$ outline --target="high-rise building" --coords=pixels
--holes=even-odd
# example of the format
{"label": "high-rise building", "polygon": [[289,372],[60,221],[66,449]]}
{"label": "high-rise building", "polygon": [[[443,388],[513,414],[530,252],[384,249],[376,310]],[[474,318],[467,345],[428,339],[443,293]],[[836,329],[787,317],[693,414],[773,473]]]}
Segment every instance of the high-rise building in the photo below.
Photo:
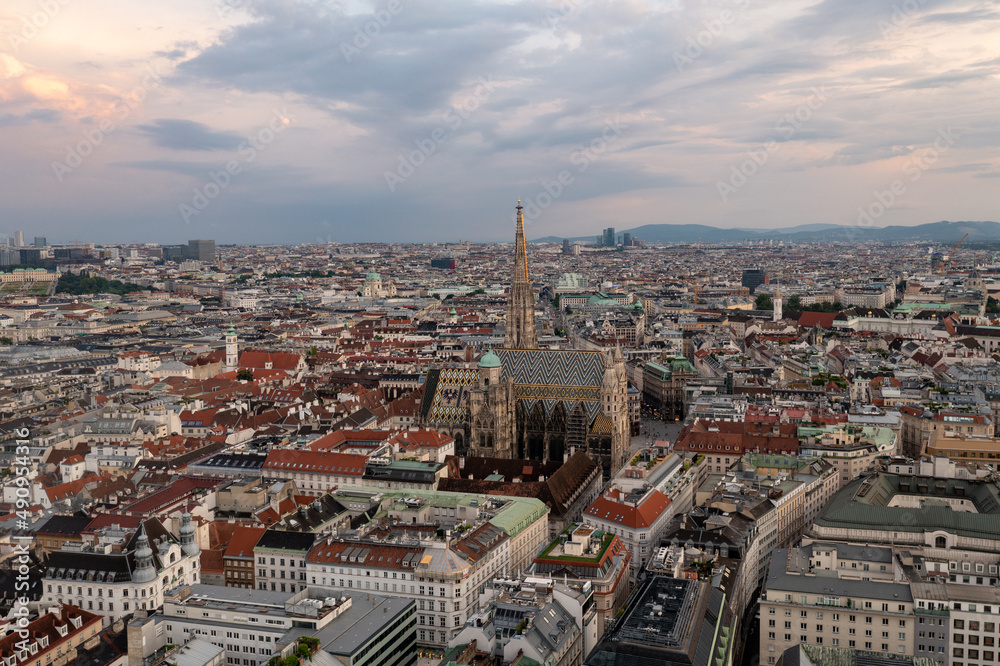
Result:
{"label": "high-rise building", "polygon": [[630,247],[632,244],[632,234],[625,232],[622,236],[622,245],[625,247]]}
{"label": "high-rise building", "polygon": [[767,282],[764,272],[760,269],[745,269],[742,274],[741,285],[748,288],[751,294],[754,294],[757,287]]}
{"label": "high-rise building", "polygon": [[437,258],[431,260],[431,267],[436,268],[452,270],[456,270],[456,263],[455,259],[451,258]]}
{"label": "high-rise building", "polygon": [[508,296],[506,326],[505,347],[509,349],[534,349],[538,347],[534,313],[534,298],[529,279],[527,261],[522,207],[519,199],[517,207],[517,224],[515,242],[515,258],[510,291]]}
{"label": "high-rise building", "polygon": [[605,247],[612,247],[616,246],[615,234],[615,230],[613,227],[609,227],[603,230],[603,240],[602,245]]}
{"label": "high-rise building", "polygon": [[189,240],[186,257],[195,260],[203,262],[211,262],[215,260],[216,250],[214,240]]}
{"label": "high-rise building", "polygon": [[19,248],[24,247],[24,236],[23,231],[15,231],[14,240],[14,245]]}
{"label": "high-rise building", "polygon": [[42,248],[47,247],[47,241],[46,237],[42,236],[34,236],[34,247],[38,248]]}
{"label": "high-rise building", "polygon": [[563,239],[562,248],[562,254],[571,254],[571,247],[569,239]]}

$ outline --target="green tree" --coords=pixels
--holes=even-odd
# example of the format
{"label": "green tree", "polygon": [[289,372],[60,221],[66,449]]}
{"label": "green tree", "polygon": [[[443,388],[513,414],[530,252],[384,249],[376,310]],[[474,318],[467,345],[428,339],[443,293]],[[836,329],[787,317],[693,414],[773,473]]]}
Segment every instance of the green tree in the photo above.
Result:
{"label": "green tree", "polygon": [[13,340],[11,338],[7,337],[0,337],[0,345],[8,346],[13,344]]}
{"label": "green tree", "polygon": [[252,371],[244,368],[239,370],[236,377],[240,381],[253,381],[254,376]]}
{"label": "green tree", "polygon": [[124,283],[118,280],[108,280],[102,277],[86,277],[70,273],[65,273],[60,276],[56,288],[56,293],[66,293],[73,295],[108,293],[120,295],[137,291],[153,290],[153,287],[145,287],[132,283]]}
{"label": "green tree", "polygon": [[317,347],[313,346],[308,351],[308,356],[313,357],[317,356],[318,355],[318,351]]}
{"label": "green tree", "polygon": [[760,310],[773,310],[773,302],[771,296],[765,293],[761,293],[756,297],[755,302],[755,309]]}
{"label": "green tree", "polygon": [[[992,297],[988,297],[985,312],[992,314],[996,314],[1000,313],[1000,301]],[[2,343],[2,339],[0,339],[0,343]]]}
{"label": "green tree", "polygon": [[797,294],[790,297],[787,303],[787,309],[794,312],[802,310],[801,299],[800,295]]}

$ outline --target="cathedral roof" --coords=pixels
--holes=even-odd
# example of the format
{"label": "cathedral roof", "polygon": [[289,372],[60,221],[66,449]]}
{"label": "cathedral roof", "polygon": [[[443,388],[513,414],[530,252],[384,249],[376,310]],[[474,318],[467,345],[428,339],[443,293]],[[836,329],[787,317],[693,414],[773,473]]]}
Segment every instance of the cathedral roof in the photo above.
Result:
{"label": "cathedral roof", "polygon": [[[606,358],[603,352],[574,350],[498,349],[491,352],[499,359],[502,379],[513,379],[515,397],[528,414],[540,403],[548,419],[557,405],[561,404],[567,415],[580,403],[592,424],[602,410],[602,394]],[[429,371],[421,411],[430,423],[461,424],[467,417],[467,393],[478,385],[479,376],[476,368],[448,367]]]}
{"label": "cathedral roof", "polygon": [[501,362],[501,379],[511,378],[514,382],[515,395],[523,404],[525,411],[529,412],[540,402],[548,417],[560,402],[567,413],[571,412],[578,402],[582,403],[592,421],[601,411],[601,393],[605,369],[605,355],[600,351],[522,349],[501,349],[495,351]]}

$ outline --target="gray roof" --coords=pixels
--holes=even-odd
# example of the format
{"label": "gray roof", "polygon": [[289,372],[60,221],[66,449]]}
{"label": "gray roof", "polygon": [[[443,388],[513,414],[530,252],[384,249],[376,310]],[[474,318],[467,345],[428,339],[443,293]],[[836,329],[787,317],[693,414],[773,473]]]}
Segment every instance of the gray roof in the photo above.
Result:
{"label": "gray roof", "polygon": [[817,541],[807,546],[802,546],[813,552],[818,548],[831,548],[836,551],[839,559],[866,561],[878,563],[892,563],[892,549],[887,547],[869,546],[862,546],[857,544],[821,541]]}
{"label": "gray roof", "polygon": [[780,548],[773,551],[767,579],[765,586],[766,590],[786,591],[791,593],[864,598],[900,602],[913,602],[909,584],[902,584],[791,574],[787,572],[788,549]]}
{"label": "gray roof", "polygon": [[193,638],[186,643],[166,659],[166,663],[178,666],[204,666],[213,662],[219,654],[225,652],[225,649],[200,638]]}
{"label": "gray roof", "polygon": [[348,594],[342,589],[331,590],[331,596],[340,596],[347,594],[351,600],[350,606],[331,622],[316,632],[305,629],[294,629],[280,639],[279,643],[289,643],[299,636],[312,636],[320,640],[322,650],[330,654],[349,657],[354,655],[374,639],[378,638],[385,628],[407,613],[415,614],[416,602],[410,599],[357,592]]}
{"label": "gray roof", "polygon": [[[817,525],[827,527],[900,532],[923,532],[941,530],[961,536],[979,539],[1000,540],[1000,503],[997,486],[992,482],[905,476],[883,473],[877,476],[854,480],[839,491],[815,519]],[[897,493],[926,495],[929,500],[935,497],[961,497],[973,501],[980,513],[954,511],[945,505],[928,502],[917,508],[887,506],[888,501]],[[909,491],[900,490],[900,482],[909,483]]]}

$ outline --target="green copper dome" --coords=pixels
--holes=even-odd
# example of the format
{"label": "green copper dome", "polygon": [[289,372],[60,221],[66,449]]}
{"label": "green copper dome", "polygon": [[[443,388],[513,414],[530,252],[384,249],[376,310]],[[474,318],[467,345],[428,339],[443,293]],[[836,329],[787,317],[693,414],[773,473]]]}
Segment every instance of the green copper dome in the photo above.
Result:
{"label": "green copper dome", "polygon": [[482,358],[479,365],[480,368],[497,368],[501,367],[501,363],[500,359],[491,348]]}

